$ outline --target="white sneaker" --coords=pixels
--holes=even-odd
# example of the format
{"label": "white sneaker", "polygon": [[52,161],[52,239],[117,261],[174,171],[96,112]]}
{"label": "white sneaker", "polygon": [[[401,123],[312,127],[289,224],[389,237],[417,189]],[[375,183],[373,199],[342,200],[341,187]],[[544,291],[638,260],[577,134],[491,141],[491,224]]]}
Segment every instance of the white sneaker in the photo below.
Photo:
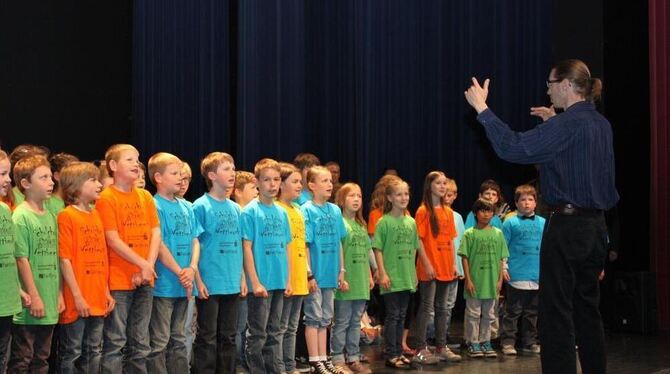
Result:
{"label": "white sneaker", "polygon": [[502,346],[502,353],[505,355],[517,355],[517,352],[513,345],[506,344]]}

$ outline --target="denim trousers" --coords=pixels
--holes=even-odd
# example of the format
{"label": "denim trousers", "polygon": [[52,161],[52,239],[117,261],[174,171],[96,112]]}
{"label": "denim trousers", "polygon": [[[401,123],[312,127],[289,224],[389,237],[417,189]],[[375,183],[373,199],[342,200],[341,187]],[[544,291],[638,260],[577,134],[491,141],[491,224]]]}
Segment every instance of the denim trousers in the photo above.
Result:
{"label": "denim trousers", "polygon": [[185,297],[158,297],[154,296],[151,319],[149,328],[151,343],[150,341],[151,351],[147,358],[147,369],[149,373],[187,373],[189,369],[186,346],[186,337],[184,331],[184,327],[188,305],[188,299]]}
{"label": "denim trousers", "polygon": [[64,374],[79,373],[89,373],[93,374],[100,373],[101,367],[103,337],[104,317],[89,317],[87,318],[80,318],[73,322],[68,324],[61,324],[59,332],[60,348],[59,361],[60,373]]}
{"label": "denim trousers", "polygon": [[248,310],[248,329],[246,349],[246,355],[247,365],[251,374],[271,373],[276,374],[280,373],[281,365],[282,361],[280,325],[281,317],[283,309],[284,290],[273,290],[268,292],[268,298],[257,297],[252,294],[247,296]]}
{"label": "denim trousers", "polygon": [[331,333],[330,345],[332,360],[335,363],[345,363],[345,350],[346,352],[346,362],[360,361],[360,340],[361,328],[360,321],[366,305],[367,300],[335,300],[335,304],[334,321]]}
{"label": "denim trousers", "polygon": [[450,281],[442,281],[436,280],[419,282],[420,302],[416,317],[412,322],[408,339],[408,343],[411,348],[421,349],[427,346],[426,342],[427,328],[431,318],[431,314],[434,314],[435,340],[436,347],[442,347],[446,345],[447,329],[451,319],[451,312],[455,304],[455,297],[449,297],[456,293],[458,285],[458,279]]}
{"label": "denim trousers", "polygon": [[400,356],[402,352],[402,337],[407,309],[411,295],[410,291],[399,291],[385,294],[383,296],[385,306],[384,337],[384,356],[387,358],[392,358]]}
{"label": "denim trousers", "polygon": [[193,373],[234,373],[235,367],[235,340],[239,302],[238,294],[229,294],[227,295],[210,295],[208,299],[197,299],[196,304],[198,316],[198,327],[193,349]]}
{"label": "denim trousers", "polygon": [[281,372],[291,373],[296,369],[295,354],[296,340],[296,336],[300,320],[300,313],[303,303],[304,296],[293,296],[289,297],[285,297],[283,301],[283,306],[282,315],[280,323],[281,342],[282,350],[282,365],[279,367]]}
{"label": "denim trousers", "polygon": [[103,337],[102,371],[106,374],[115,374],[124,373],[133,374],[137,373],[142,374],[147,374],[146,359],[150,352],[149,326],[153,302],[153,287],[145,285],[132,290],[125,291],[110,291],[116,302],[115,308],[105,319]]}

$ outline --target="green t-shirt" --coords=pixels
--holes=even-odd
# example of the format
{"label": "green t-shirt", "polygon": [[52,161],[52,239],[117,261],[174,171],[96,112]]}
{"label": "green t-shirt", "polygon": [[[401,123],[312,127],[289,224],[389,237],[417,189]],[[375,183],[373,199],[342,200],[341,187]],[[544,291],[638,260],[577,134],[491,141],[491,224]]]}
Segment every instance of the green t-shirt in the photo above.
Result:
{"label": "green t-shirt", "polygon": [[15,257],[26,257],[30,263],[34,282],[45,307],[45,317],[39,319],[31,316],[28,309],[24,309],[12,319],[15,324],[28,325],[52,325],[58,322],[57,302],[60,278],[58,251],[58,240],[56,219],[48,210],[44,215],[39,215],[28,208],[27,204],[21,204],[14,210],[13,219],[16,229],[16,244]]}
{"label": "green t-shirt", "polygon": [[21,192],[17,186],[15,186],[12,188],[12,192],[14,197],[14,207],[16,207],[25,200],[25,195]]}
{"label": "green t-shirt", "polygon": [[56,218],[60,212],[65,208],[65,204],[63,200],[59,197],[55,195],[52,195],[49,199],[44,202],[44,208],[54,215]]}
{"label": "green t-shirt", "polygon": [[335,297],[338,300],[369,300],[369,261],[368,257],[371,246],[370,239],[367,233],[366,228],[352,219],[344,218],[344,225],[348,233],[342,241],[344,256],[345,279],[349,285],[349,290],[346,292],[337,291]]}
{"label": "green t-shirt", "polygon": [[471,295],[467,292],[464,292],[464,298],[482,299],[493,299],[497,297],[496,286],[499,276],[501,270],[500,266],[503,259],[509,257],[509,253],[503,233],[500,229],[490,226],[485,229],[479,229],[475,226],[466,230],[463,236],[458,252],[459,256],[467,258],[469,266],[470,276],[475,287],[475,295]]}
{"label": "green t-shirt", "polygon": [[15,244],[15,230],[10,210],[6,204],[0,202],[0,296],[0,317],[4,317],[11,316],[21,311],[21,301],[19,293],[19,289],[18,276],[15,257],[14,258]]}
{"label": "green t-shirt", "polygon": [[383,288],[379,291],[382,295],[388,293],[409,290],[413,292],[417,283],[416,269],[415,265],[416,251],[419,247],[419,241],[416,224],[413,218],[408,216],[396,217],[386,214],[378,221],[375,231],[372,247],[381,251],[383,256],[385,270],[391,281],[391,289],[387,290]]}

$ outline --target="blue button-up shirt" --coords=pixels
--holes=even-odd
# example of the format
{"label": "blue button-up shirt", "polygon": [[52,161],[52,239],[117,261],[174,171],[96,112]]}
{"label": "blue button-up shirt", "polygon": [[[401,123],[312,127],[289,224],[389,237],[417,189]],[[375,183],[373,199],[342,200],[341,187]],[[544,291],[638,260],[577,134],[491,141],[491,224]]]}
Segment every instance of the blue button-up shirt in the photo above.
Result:
{"label": "blue button-up shirt", "polygon": [[480,113],[476,119],[484,126],[488,138],[499,157],[510,162],[524,164],[540,164],[541,193],[546,204],[555,205],[571,203],[583,208],[607,210],[615,205],[619,198],[615,185],[614,155],[611,125],[596,109],[592,103],[583,101],[572,105],[565,112],[555,115],[545,122],[526,132],[514,132],[489,109]]}

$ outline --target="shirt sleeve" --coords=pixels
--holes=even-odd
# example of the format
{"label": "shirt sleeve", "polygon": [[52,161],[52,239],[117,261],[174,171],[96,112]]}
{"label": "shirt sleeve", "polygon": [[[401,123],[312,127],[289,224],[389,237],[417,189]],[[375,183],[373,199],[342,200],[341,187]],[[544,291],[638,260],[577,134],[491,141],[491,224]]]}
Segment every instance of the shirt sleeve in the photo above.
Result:
{"label": "shirt sleeve", "polygon": [[504,239],[504,237],[501,232],[500,234],[499,232],[501,251],[500,250],[501,256],[501,260],[507,259],[509,256],[509,252],[508,247]]}
{"label": "shirt sleeve", "polygon": [[158,217],[157,210],[155,202],[153,198],[148,191],[144,190],[140,190],[140,193],[144,195],[142,197],[145,202],[145,207],[148,217],[149,227],[153,229],[160,226],[160,222]]}
{"label": "shirt sleeve", "polygon": [[16,231],[15,252],[15,258],[24,257],[29,257],[29,252],[30,232],[23,218],[14,216],[14,226]]}
{"label": "shirt sleeve", "polygon": [[374,237],[372,245],[372,247],[381,251],[383,252],[386,233],[385,226],[386,226],[384,221],[380,220],[376,225],[374,233]]}
{"label": "shirt sleeve", "polygon": [[58,216],[58,231],[59,253],[59,257],[63,259],[72,259],[73,252],[73,227],[71,219],[66,212],[61,212]]}
{"label": "shirt sleeve", "polygon": [[199,237],[204,231],[204,230],[198,219],[196,218],[195,213],[195,212],[192,207],[185,204],[186,207],[191,221],[192,233],[192,238],[195,239]]}
{"label": "shirt sleeve", "polygon": [[428,217],[427,211],[423,205],[418,208],[415,215],[415,218],[417,229],[418,236],[423,239],[430,234],[430,223]]}
{"label": "shirt sleeve", "polygon": [[116,215],[113,204],[109,198],[103,196],[97,200],[96,205],[96,209],[99,213],[105,231],[118,231]]}
{"label": "shirt sleeve", "polygon": [[460,246],[457,253],[459,256],[468,258],[469,254],[470,240],[471,240],[470,235],[468,235],[469,231],[466,231],[461,241]]}
{"label": "shirt sleeve", "polygon": [[308,210],[307,206],[303,205],[299,208],[302,214],[304,219],[305,233],[305,241],[308,245],[314,241],[314,228],[310,218],[309,210]]}
{"label": "shirt sleeve", "polygon": [[280,212],[281,212],[283,218],[284,236],[285,234],[284,240],[286,241],[287,245],[292,242],[293,238],[292,237],[291,229],[289,221],[288,213],[282,208],[281,207],[277,207]]}
{"label": "shirt sleeve", "polygon": [[502,231],[506,242],[509,246],[510,240],[511,242],[512,228],[512,221],[514,221],[514,217],[509,219],[505,220],[502,227]]}
{"label": "shirt sleeve", "polygon": [[255,222],[254,221],[254,216],[251,211],[245,209],[242,213],[240,218],[242,238],[245,240],[253,241],[255,236],[254,231],[255,227],[254,226]]}

